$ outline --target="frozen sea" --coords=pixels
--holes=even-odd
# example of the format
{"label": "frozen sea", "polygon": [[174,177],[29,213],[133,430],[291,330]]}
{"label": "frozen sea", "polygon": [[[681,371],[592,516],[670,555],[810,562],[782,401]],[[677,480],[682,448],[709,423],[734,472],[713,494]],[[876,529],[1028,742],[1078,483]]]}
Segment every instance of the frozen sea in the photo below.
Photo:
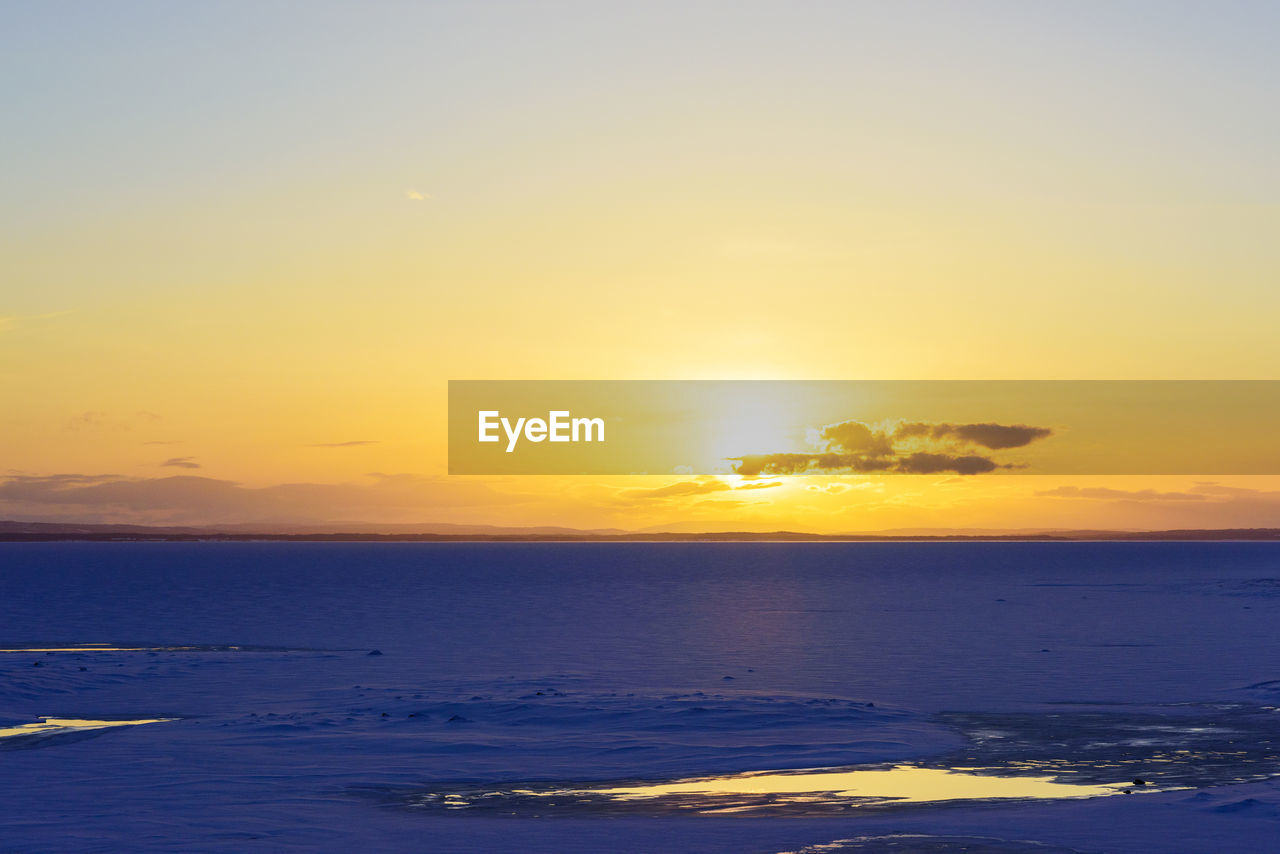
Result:
{"label": "frozen sea", "polygon": [[1280,852],[1280,544],[1254,543],[939,543],[643,544],[38,543],[0,546],[0,852],[296,851],[527,852],[1152,852]]}

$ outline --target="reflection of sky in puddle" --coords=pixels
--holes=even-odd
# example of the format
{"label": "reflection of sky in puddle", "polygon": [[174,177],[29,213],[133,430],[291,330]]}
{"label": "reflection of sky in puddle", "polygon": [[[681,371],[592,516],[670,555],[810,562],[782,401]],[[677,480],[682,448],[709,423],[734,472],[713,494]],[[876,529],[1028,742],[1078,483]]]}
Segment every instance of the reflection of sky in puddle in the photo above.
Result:
{"label": "reflection of sky in puddle", "polygon": [[882,854],[954,854],[959,851],[968,854],[1079,854],[1077,849],[1024,840],[1014,840],[992,837],[937,835],[910,833],[893,833],[886,835],[862,836],[815,844],[793,851],[779,852],[779,854],[851,854],[855,852]]}
{"label": "reflection of sky in puddle", "polygon": [[233,651],[240,650],[240,646],[180,645],[136,646],[116,646],[105,643],[92,643],[61,647],[28,647],[0,648],[0,653],[31,653],[70,652],[74,653],[93,652],[173,651]]}
{"label": "reflection of sky in puddle", "polygon": [[[864,770],[819,769],[810,771],[767,772],[677,781],[673,782],[585,790],[596,795],[624,800],[652,799],[672,795],[702,795],[710,797],[729,795],[819,796],[825,799],[869,799],[919,803],[951,800],[1007,798],[1081,798],[1117,794],[1126,784],[1090,785],[1059,783],[1050,777],[998,776],[972,773],[966,769],[949,770],[900,765],[891,768]],[[555,795],[555,791],[536,794]]]}
{"label": "reflection of sky in puddle", "polygon": [[[58,652],[121,652],[144,651],[183,651],[206,650],[210,647],[169,646],[145,647],[116,647],[104,645],[86,645],[71,647],[36,647],[0,649],[0,653],[35,653]],[[226,647],[222,649],[237,649],[234,647]]]}
{"label": "reflection of sky in puddle", "polygon": [[1260,780],[1280,775],[1280,716],[1275,705],[1222,703],[1137,706],[1061,704],[1046,711],[991,713],[942,713],[932,719],[968,736],[968,745],[931,758],[908,762],[821,767],[791,771],[765,771],[659,780],[647,775],[588,782],[570,777],[524,782],[435,784],[382,790],[396,805],[461,815],[553,816],[558,815],[663,815],[828,816],[967,801],[986,802],[1075,799],[1184,790]]}
{"label": "reflection of sky in puddle", "polygon": [[518,788],[475,787],[469,790],[435,791],[417,796],[410,801],[419,808],[480,811],[527,815],[568,812],[679,812],[705,814],[779,814],[825,812],[855,808],[970,800],[1025,799],[1075,799],[1108,796],[1136,790],[1132,783],[1083,784],[1063,782],[1048,776],[995,775],[988,769],[944,769],[905,765],[875,768],[826,768],[792,771],[771,771],[620,785],[590,784],[578,786],[528,785]]}
{"label": "reflection of sky in puddle", "polygon": [[42,717],[41,722],[30,723],[12,727],[0,728],[0,738],[24,736],[51,735],[124,726],[130,726],[171,721],[176,719],[170,718],[127,720],[96,720],[46,717]]}
{"label": "reflection of sky in puddle", "polygon": [[14,646],[0,649],[0,654],[67,653],[180,652],[339,652],[344,650],[245,645],[235,644],[149,644],[127,645],[121,646],[108,643],[87,643],[65,646]]}

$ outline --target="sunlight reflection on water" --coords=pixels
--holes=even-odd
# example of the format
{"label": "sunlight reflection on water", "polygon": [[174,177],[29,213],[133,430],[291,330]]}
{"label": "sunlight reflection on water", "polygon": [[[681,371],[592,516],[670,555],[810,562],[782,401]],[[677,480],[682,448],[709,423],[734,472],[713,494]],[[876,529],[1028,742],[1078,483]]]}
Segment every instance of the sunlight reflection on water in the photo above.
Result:
{"label": "sunlight reflection on water", "polygon": [[767,772],[628,787],[593,789],[596,794],[628,800],[651,798],[682,794],[699,794],[711,797],[722,795],[816,795],[837,799],[869,798],[907,802],[931,802],[960,799],[1093,797],[1117,794],[1127,784],[1086,785],[1055,782],[1051,777],[998,776],[971,773],[970,769],[949,770],[900,765],[885,769],[863,770],[820,770],[793,772]]}
{"label": "sunlight reflection on water", "polygon": [[135,720],[101,720],[43,717],[40,722],[25,724],[13,727],[0,728],[0,738],[42,735],[54,735],[74,732],[105,729],[114,727],[131,726],[172,721],[176,718],[139,719]]}
{"label": "sunlight reflection on water", "polygon": [[1045,776],[996,775],[990,769],[968,768],[944,769],[908,765],[873,768],[826,768],[790,771],[771,771],[619,785],[600,784],[576,786],[531,785],[496,790],[492,787],[423,793],[413,800],[415,806],[428,809],[492,811],[523,814],[572,811],[683,812],[706,814],[779,813],[966,800],[1094,798],[1132,792],[1136,788],[1129,782],[1094,784],[1072,783]]}

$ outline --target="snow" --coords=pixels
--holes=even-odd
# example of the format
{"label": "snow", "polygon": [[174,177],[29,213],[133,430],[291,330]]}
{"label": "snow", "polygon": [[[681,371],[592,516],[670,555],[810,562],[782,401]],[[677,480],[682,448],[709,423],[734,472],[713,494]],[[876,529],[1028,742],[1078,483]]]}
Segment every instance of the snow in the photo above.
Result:
{"label": "snow", "polygon": [[[994,851],[1257,852],[1280,846],[1280,671],[1273,634],[1280,605],[1280,545],[1259,543],[541,544],[51,543],[0,545],[0,851],[418,851],[643,852]],[[635,790],[753,772],[828,769],[865,776],[895,768],[927,778],[1037,779],[1069,789],[1124,786],[1098,797],[893,801],[870,789],[836,809],[824,789],[733,814],[657,798],[493,797],[484,808],[454,808],[471,793]]]}

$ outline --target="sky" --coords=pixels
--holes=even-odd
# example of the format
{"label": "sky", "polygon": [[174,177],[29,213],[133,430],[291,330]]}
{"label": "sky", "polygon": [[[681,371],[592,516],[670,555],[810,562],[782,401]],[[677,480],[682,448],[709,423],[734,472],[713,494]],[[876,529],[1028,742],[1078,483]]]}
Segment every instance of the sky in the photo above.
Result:
{"label": "sky", "polygon": [[447,381],[461,379],[1278,379],[1280,115],[1274,108],[1280,6],[1267,2],[654,2],[650,3],[4,2],[0,44],[0,402],[0,518],[202,523],[345,520],[638,528],[671,525],[858,530],[905,526],[1198,527],[1277,524],[1280,478],[964,478],[927,476],[800,478],[749,490],[733,479],[447,476]]}

